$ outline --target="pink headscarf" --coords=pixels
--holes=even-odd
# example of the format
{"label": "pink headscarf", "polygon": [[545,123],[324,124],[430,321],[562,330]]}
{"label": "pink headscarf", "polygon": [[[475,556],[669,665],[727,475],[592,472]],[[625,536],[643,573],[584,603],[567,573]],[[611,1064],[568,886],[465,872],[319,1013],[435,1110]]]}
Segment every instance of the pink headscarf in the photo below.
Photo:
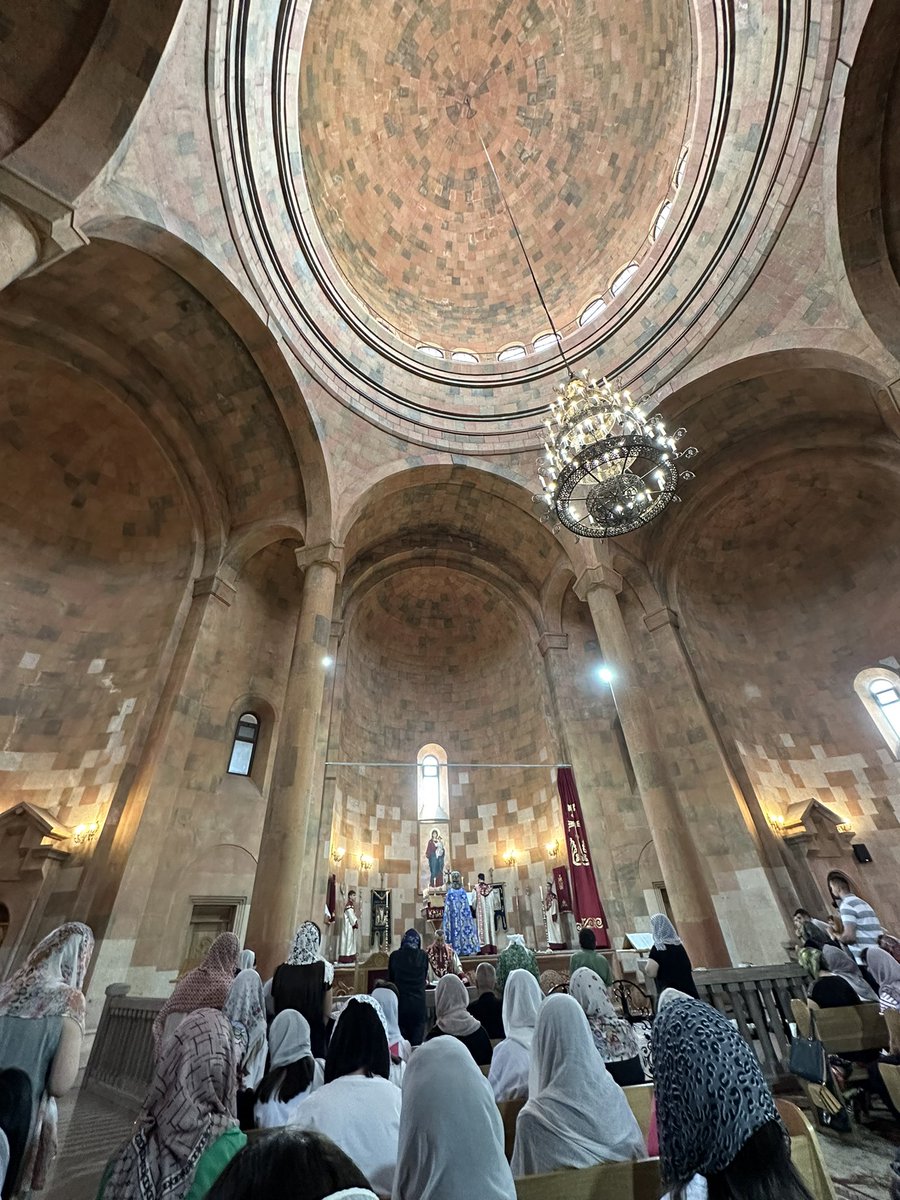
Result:
{"label": "pink headscarf", "polygon": [[214,941],[201,964],[189,972],[177,983],[172,995],[161,1008],[153,1025],[153,1035],[158,1052],[167,1017],[173,1013],[191,1013],[200,1008],[222,1009],[234,980],[239,960],[240,946],[237,938],[232,932],[221,933]]}

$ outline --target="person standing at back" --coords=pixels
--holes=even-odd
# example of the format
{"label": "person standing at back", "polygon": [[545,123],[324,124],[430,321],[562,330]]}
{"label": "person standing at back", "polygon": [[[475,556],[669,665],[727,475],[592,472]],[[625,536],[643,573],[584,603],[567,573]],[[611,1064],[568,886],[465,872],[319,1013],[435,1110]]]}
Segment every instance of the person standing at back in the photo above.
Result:
{"label": "person standing at back", "polygon": [[608,961],[604,955],[596,950],[596,936],[593,929],[583,927],[579,932],[579,941],[580,949],[573,954],[570,961],[570,978],[579,968],[588,968],[598,975],[607,988],[612,984],[612,972]]}
{"label": "person standing at back", "polygon": [[693,979],[691,961],[671,921],[663,914],[656,914],[651,917],[651,931],[653,939],[653,946],[646,961],[642,964],[645,977],[656,981],[657,995],[670,988],[695,998],[700,999]]}
{"label": "person standing at back", "polygon": [[871,905],[854,894],[847,880],[842,875],[830,875],[827,880],[832,896],[837,902],[843,930],[834,932],[840,943],[848,949],[858,963],[862,962],[862,951],[871,946],[877,946],[879,938],[883,932],[880,920]]}

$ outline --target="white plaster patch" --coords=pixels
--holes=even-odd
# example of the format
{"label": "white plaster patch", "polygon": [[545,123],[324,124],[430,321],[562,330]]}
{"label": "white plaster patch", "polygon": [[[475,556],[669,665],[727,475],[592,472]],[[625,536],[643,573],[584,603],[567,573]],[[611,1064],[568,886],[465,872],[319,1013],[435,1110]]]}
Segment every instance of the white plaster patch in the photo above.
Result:
{"label": "white plaster patch", "polygon": [[93,659],[90,663],[87,669],[87,674],[99,674],[104,669],[106,659]]}
{"label": "white plaster patch", "polygon": [[36,668],[40,660],[40,655],[32,652],[24,652],[18,666],[22,669],[32,670]]}
{"label": "white plaster patch", "polygon": [[23,753],[3,750],[5,751],[0,751],[0,770],[9,771],[15,771],[19,769],[24,757]]}
{"label": "white plaster patch", "polygon": [[743,686],[743,692],[745,699],[754,699],[761,698],[762,694],[761,689],[757,686],[746,682]]}
{"label": "white plaster patch", "polygon": [[780,735],[780,739],[782,743],[785,747],[791,748],[795,746],[795,742],[791,735],[787,734]]}

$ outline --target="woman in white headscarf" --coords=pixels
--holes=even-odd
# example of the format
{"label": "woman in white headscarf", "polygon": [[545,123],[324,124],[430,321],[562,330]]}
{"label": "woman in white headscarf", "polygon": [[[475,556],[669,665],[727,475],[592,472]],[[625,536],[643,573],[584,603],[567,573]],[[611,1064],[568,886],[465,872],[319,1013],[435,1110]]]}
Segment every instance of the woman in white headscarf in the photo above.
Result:
{"label": "woman in white headscarf", "polygon": [[452,1038],[440,1038],[421,1047],[410,1061],[403,1087],[397,1167],[393,1187],[393,1200],[449,1200],[464,1191],[463,1177],[472,1181],[479,1200],[515,1200],[515,1186],[510,1168],[505,1158],[503,1123],[488,1085],[465,1048]]}
{"label": "woman in white headscarf", "polygon": [[76,1081],[85,1026],[86,1001],[82,990],[95,939],[88,926],[72,921],[50,932],[32,951],[22,966],[0,987],[0,1069],[17,1068],[27,1075],[31,1089],[28,1139],[24,1162],[20,1170],[19,1187],[24,1191],[41,1188],[56,1150],[57,1126],[56,1098],[66,1093]]}
{"label": "woman in white headscarf", "polygon": [[255,1089],[263,1077],[267,1054],[267,1032],[262,984],[259,976],[254,969],[244,969],[236,976],[223,1006],[223,1013],[231,1023],[235,1038],[238,1064],[238,1091]]}
{"label": "woman in white headscarf", "polygon": [[528,971],[518,969],[512,971],[507,980],[502,1002],[503,1023],[506,1038],[495,1047],[488,1079],[497,1102],[528,1097],[528,1081],[534,1028],[543,998],[539,983]]}
{"label": "woman in white headscarf", "polygon": [[240,951],[239,960],[239,970],[255,969],[256,965],[256,958],[255,951],[246,948]]}
{"label": "woman in white headscarf", "polygon": [[693,977],[691,961],[676,930],[667,916],[659,913],[651,916],[651,930],[653,945],[646,960],[640,964],[646,978],[655,981],[658,995],[669,987],[695,998],[699,998]]}
{"label": "woman in white headscarf", "polygon": [[640,1051],[636,1036],[629,1022],[616,1013],[604,984],[590,968],[578,968],[570,978],[569,992],[580,1004],[588,1020],[595,1045],[613,1079],[622,1087],[646,1083],[640,1060]]}
{"label": "woman in white headscarf", "polygon": [[290,1124],[300,1103],[308,1095],[323,1083],[323,1065],[312,1057],[309,1024],[303,1016],[295,1010],[288,1009],[278,1015],[269,1027],[268,1040],[270,1067],[257,1089],[254,1113],[257,1128],[274,1128]]}
{"label": "woman in white headscarf", "polygon": [[636,1160],[647,1155],[643,1136],[622,1089],[612,1080],[595,1048],[586,1016],[577,1001],[568,995],[553,995],[543,1002],[534,1033],[528,1100],[518,1116],[511,1167],[515,1178],[567,1168],[591,1167],[599,1163]]}
{"label": "woman in white headscarf", "polygon": [[456,975],[446,975],[439,980],[435,992],[436,1023],[427,1036],[426,1041],[445,1035],[457,1038],[464,1044],[478,1065],[490,1065],[493,1052],[490,1040],[482,1025],[468,1011],[468,990]]}
{"label": "woman in white headscarf", "polygon": [[386,1021],[390,1049],[392,1058],[407,1062],[411,1054],[411,1047],[409,1042],[403,1037],[399,1027],[399,1001],[397,993],[392,984],[390,987],[376,986],[371,993],[373,999],[381,1006]]}

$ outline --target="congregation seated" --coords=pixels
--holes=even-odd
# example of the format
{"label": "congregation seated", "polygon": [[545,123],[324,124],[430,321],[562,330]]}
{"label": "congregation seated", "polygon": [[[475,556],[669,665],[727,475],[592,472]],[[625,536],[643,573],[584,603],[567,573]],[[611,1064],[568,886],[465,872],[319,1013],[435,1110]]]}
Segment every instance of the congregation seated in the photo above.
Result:
{"label": "congregation seated", "polygon": [[289,1008],[295,1009],[303,1015],[309,1023],[313,1053],[316,1058],[325,1058],[331,1019],[334,966],[321,956],[321,931],[313,921],[306,921],[297,929],[288,958],[276,970],[264,990],[270,1015],[275,1015]]}
{"label": "congregation seated", "polygon": [[609,962],[605,956],[596,950],[596,936],[594,930],[589,928],[582,928],[579,932],[579,943],[580,949],[571,956],[570,963],[570,976],[573,976],[578,969],[587,968],[595,972],[600,978],[605,986],[609,987],[613,981],[612,972]]}
{"label": "congregation seated", "polygon": [[454,975],[447,975],[439,980],[435,993],[436,1023],[427,1035],[426,1042],[441,1036],[452,1036],[461,1041],[479,1066],[491,1064],[493,1051],[489,1037],[482,1026],[467,1010],[468,992],[461,980]]}
{"label": "congregation seated", "polygon": [[412,1050],[409,1041],[403,1037],[399,1024],[399,998],[397,989],[393,984],[381,982],[372,991],[372,997],[380,1006],[387,1024],[389,1046],[392,1059],[404,1062],[409,1060]]}
{"label": "congregation seated", "polygon": [[851,956],[844,950],[836,946],[826,944],[820,952],[821,959],[818,977],[809,992],[809,998],[821,1008],[832,1008],[850,1006],[874,1001],[878,998],[863,977],[859,967]]}
{"label": "congregation seated", "polygon": [[790,1160],[790,1143],[753,1049],[718,1010],[693,998],[673,993],[664,994],[653,1028],[652,1045],[656,1091],[656,1113],[662,1181],[669,1189],[666,1200],[703,1200],[707,1197],[777,1197],[781,1200],[812,1200]]}
{"label": "congregation seated", "polygon": [[222,1010],[238,970],[240,946],[237,936],[227,931],[215,938],[201,963],[187,973],[178,981],[172,994],[162,1007],[154,1020],[152,1031],[157,1055],[161,1054],[164,1041],[189,1014],[200,1009]]}
{"label": "congregation seated", "polygon": [[379,1196],[391,1196],[399,1133],[401,1091],[390,1079],[391,1059],[386,1029],[380,1007],[367,996],[355,996],[348,1001],[335,1024],[325,1061],[323,1086],[315,1090],[297,1106],[292,1125],[324,1134],[337,1144],[356,1164]]}
{"label": "congregation seated", "polygon": [[233,1157],[247,1144],[246,1136],[239,1128],[236,1113],[237,1057],[231,1025],[221,1011],[203,1007],[189,1014],[164,1038],[153,1081],[133,1135],[108,1165],[96,1200],[131,1200],[135,1197],[166,1195],[167,1200],[202,1200]]}
{"label": "congregation seated", "polygon": [[468,1011],[483,1026],[492,1042],[505,1037],[502,1015],[502,1004],[496,993],[496,970],[492,964],[484,962],[478,964],[475,973],[476,999],[468,1005]]}
{"label": "congregation seated", "polygon": [[302,1195],[303,1200],[323,1200],[339,1196],[344,1200],[375,1200],[375,1195],[361,1170],[334,1142],[322,1134],[298,1129],[284,1129],[267,1133],[243,1149],[234,1157],[208,1194],[208,1200],[259,1200],[270,1197]]}
{"label": "congregation seated", "polygon": [[525,945],[524,937],[520,934],[507,932],[506,946],[499,956],[496,969],[496,984],[498,991],[502,994],[509,976],[513,970],[522,969],[529,971],[540,983],[540,972],[537,960],[536,954]]}
{"label": "congregation seated", "polygon": [[540,985],[528,971],[515,970],[509,976],[502,1000],[503,1022],[507,1037],[495,1048],[488,1078],[495,1100],[499,1102],[527,1097],[534,1029],[543,999]]}
{"label": "congregation seated", "polygon": [[403,1037],[412,1045],[420,1045],[424,1037],[427,1013],[426,1002],[426,983],[430,966],[427,954],[421,948],[421,937],[415,929],[409,929],[403,934],[399,949],[390,953],[388,967],[389,979],[398,989],[398,1024]]}
{"label": "congregation seated", "polygon": [[503,1123],[489,1086],[464,1048],[455,1038],[440,1038],[426,1044],[413,1055],[404,1083],[396,1173],[392,1200],[449,1200],[465,1192],[465,1181],[469,1179],[480,1200],[515,1200],[515,1187],[509,1165],[505,1157]]}
{"label": "congregation seated", "polygon": [[570,980],[569,993],[581,1006],[588,1020],[595,1046],[612,1078],[621,1086],[639,1085],[645,1082],[636,1035],[630,1023],[616,1013],[604,984],[592,970],[582,967],[575,971]]}
{"label": "congregation seated", "polygon": [[287,1009],[274,1018],[268,1032],[269,1069],[256,1090],[254,1113],[255,1124],[258,1129],[268,1129],[291,1124],[297,1109],[304,1098],[324,1082],[323,1066],[312,1055],[309,1025],[305,1018],[295,1010]]}
{"label": "congregation seated", "polygon": [[514,1177],[542,1174],[565,1168],[589,1167],[599,1163],[629,1161],[646,1157],[646,1147],[640,1128],[623,1091],[608,1073],[600,1055],[596,1053],[588,1021],[579,1003],[569,995],[550,995],[541,1006],[534,1033],[529,1098],[519,1114],[511,1165]]}

